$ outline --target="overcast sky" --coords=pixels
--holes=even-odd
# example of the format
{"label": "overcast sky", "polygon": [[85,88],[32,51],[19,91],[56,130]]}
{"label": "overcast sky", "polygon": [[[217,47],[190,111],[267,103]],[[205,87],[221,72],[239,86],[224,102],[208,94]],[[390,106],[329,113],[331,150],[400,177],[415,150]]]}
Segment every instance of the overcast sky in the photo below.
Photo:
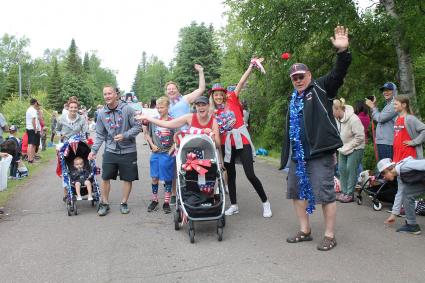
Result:
{"label": "overcast sky", "polygon": [[[175,55],[175,47],[177,43],[179,30],[194,21],[208,24],[212,23],[217,30],[225,25],[223,0],[114,0],[16,0],[11,1],[2,1],[0,20],[0,35],[6,33],[20,37],[25,36],[29,38],[31,42],[28,50],[33,57],[42,56],[44,50],[56,48],[67,49],[73,37],[76,41],[81,57],[86,52],[95,50],[102,61],[103,66],[117,71],[118,84],[120,88],[129,91],[139,62],[143,51],[156,56],[167,64]],[[371,0],[360,0],[367,3]]]}

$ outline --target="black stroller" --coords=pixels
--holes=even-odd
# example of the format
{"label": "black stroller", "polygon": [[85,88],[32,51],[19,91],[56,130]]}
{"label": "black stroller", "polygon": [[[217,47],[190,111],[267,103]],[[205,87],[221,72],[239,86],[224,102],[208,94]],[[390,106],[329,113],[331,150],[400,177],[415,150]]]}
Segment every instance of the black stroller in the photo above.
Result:
{"label": "black stroller", "polygon": [[[223,229],[225,225],[225,216],[224,212],[225,204],[225,198],[223,178],[220,166],[219,156],[214,143],[210,136],[204,134],[200,135],[188,135],[184,137],[182,141],[176,157],[177,173],[177,192],[176,209],[174,213],[174,220],[175,230],[179,230],[184,223],[188,222],[190,242],[194,244],[195,228],[194,223],[198,221],[215,221],[218,241],[222,241],[223,235]],[[201,160],[208,165],[201,164],[202,169],[197,166],[197,162]],[[204,174],[200,174],[197,170],[204,170]]]}
{"label": "black stroller", "polygon": [[[88,160],[88,156],[91,150],[89,146],[77,135],[72,137],[66,142],[64,143],[59,152],[59,160],[64,183],[66,185],[67,191],[66,203],[68,216],[74,215],[78,214],[75,188],[70,179],[70,169],[72,166],[74,158],[81,157],[84,161],[84,166],[89,170],[90,174],[89,179],[92,185],[92,194],[93,200],[90,202],[93,207],[99,204],[101,194],[100,189],[95,176],[99,171],[95,164],[95,160]],[[86,196],[88,193],[86,186],[82,185],[81,188],[81,195]]]}
{"label": "black stroller", "polygon": [[396,178],[392,181],[386,181],[380,178],[379,174],[378,176],[372,176],[367,178],[367,179],[361,187],[357,194],[357,204],[361,205],[363,201],[362,194],[363,191],[371,198],[372,202],[372,206],[373,210],[378,211],[382,210],[382,202],[387,203],[393,203],[398,187]]}

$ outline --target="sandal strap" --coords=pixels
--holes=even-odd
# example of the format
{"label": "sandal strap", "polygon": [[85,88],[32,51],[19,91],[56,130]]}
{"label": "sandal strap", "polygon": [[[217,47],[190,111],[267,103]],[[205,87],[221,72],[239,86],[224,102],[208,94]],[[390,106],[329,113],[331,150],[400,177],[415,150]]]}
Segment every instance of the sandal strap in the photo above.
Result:
{"label": "sandal strap", "polygon": [[318,247],[319,250],[323,250],[326,251],[331,249],[336,246],[336,242],[335,237],[333,238],[329,238],[331,237],[324,236],[323,240],[321,242]]}
{"label": "sandal strap", "polygon": [[305,233],[301,231],[298,231],[296,235],[287,239],[288,242],[292,243],[296,243],[307,240],[311,240],[311,230],[309,233]]}

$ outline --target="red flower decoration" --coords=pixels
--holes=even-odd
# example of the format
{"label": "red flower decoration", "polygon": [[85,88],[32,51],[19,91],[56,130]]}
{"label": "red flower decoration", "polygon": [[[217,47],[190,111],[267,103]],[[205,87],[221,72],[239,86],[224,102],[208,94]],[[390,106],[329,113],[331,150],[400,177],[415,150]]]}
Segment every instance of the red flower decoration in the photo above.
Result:
{"label": "red flower decoration", "polygon": [[281,54],[281,58],[285,60],[289,60],[291,56],[291,54],[287,52],[285,52]]}

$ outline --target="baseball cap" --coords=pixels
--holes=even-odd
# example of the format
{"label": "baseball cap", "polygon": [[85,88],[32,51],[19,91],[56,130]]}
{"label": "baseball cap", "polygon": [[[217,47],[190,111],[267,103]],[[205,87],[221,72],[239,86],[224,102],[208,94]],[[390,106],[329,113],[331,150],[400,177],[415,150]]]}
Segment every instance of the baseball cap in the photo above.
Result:
{"label": "baseball cap", "polygon": [[386,169],[396,164],[395,162],[391,162],[393,161],[389,158],[385,158],[381,160],[380,160],[377,165],[377,168],[380,173],[381,173]]}
{"label": "baseball cap", "polygon": [[209,104],[209,99],[205,96],[200,96],[196,98],[194,102],[194,104],[202,103],[207,104]]}
{"label": "baseball cap", "polygon": [[379,89],[380,91],[387,90],[393,90],[397,89],[396,85],[392,82],[387,82]]}
{"label": "baseball cap", "polygon": [[9,128],[10,131],[17,131],[18,129],[16,125],[11,125]]}
{"label": "baseball cap", "polygon": [[309,70],[309,69],[305,64],[301,63],[294,63],[290,68],[289,72],[291,77],[296,74],[304,74],[308,72]]}

